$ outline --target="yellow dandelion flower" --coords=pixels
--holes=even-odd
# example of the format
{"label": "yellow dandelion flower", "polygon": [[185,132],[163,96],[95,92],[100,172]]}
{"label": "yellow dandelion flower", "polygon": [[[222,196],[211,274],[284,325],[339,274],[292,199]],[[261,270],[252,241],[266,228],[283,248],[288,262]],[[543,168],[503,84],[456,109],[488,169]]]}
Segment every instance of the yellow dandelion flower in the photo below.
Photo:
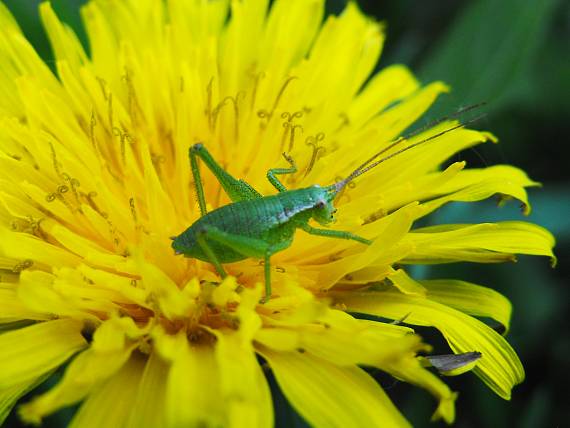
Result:
{"label": "yellow dandelion flower", "polygon": [[[423,363],[428,348],[409,326],[357,318],[358,313],[438,328],[454,353],[481,352],[473,372],[503,399],[525,377],[520,361],[504,338],[475,317],[492,318],[509,328],[510,302],[491,289],[458,280],[416,281],[406,273],[405,264],[465,261],[491,263],[513,260],[516,253],[552,256],[553,237],[546,231],[530,223],[458,224],[413,229],[413,222],[451,201],[476,201],[498,194],[521,201],[529,210],[525,187],[535,185],[521,170],[505,165],[469,170],[462,161],[441,169],[445,160],[458,151],[494,138],[487,133],[461,128],[392,158],[346,188],[337,199],[338,217],[333,229],[349,231],[372,241],[371,245],[298,233],[292,246],[271,257],[273,297],[262,305],[264,269],[255,258],[224,265],[229,275],[223,281],[210,263],[174,255],[169,237],[179,234],[199,218],[187,148],[201,141],[230,175],[245,180],[264,196],[276,192],[265,178],[268,168],[287,166],[280,153],[290,153],[300,170],[283,181],[289,189],[332,184],[396,138],[424,113],[446,86],[438,82],[422,87],[404,66],[390,66],[370,78],[383,45],[383,29],[350,3],[341,15],[323,18],[324,0],[266,0],[218,1],[92,0],[82,10],[91,52],[87,54],[72,31],[56,17],[48,2],[41,5],[41,15],[55,54],[56,75],[40,60],[5,7],[0,4],[0,324],[0,422],[22,396],[64,364],[68,364],[59,384],[18,407],[21,418],[34,424],[61,408],[82,401],[71,427],[272,426],[273,404],[264,370],[271,370],[288,401],[313,426],[405,426],[409,424],[364,367],[374,367],[429,391],[439,401],[434,416],[452,422],[456,395]],[[202,171],[208,210],[231,203],[211,173]],[[411,138],[408,145],[456,125],[448,120]]]}

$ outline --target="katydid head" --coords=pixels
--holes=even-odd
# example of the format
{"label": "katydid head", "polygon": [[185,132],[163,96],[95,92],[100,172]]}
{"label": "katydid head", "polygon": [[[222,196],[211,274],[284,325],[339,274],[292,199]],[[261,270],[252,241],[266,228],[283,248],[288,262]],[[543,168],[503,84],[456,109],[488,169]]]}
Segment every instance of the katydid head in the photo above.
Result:
{"label": "katydid head", "polygon": [[331,194],[331,186],[323,187],[319,185],[314,185],[303,190],[303,192],[309,192],[304,194],[310,199],[311,216],[315,221],[322,225],[327,225],[335,221],[334,215],[337,210],[333,204],[335,196],[334,192]]}
{"label": "katydid head", "polygon": [[323,188],[324,192],[324,197],[320,198],[315,204],[312,216],[318,223],[322,225],[326,225],[334,222],[335,220],[334,214],[335,214],[337,210],[333,204],[334,196],[329,200],[329,195],[328,188]]}

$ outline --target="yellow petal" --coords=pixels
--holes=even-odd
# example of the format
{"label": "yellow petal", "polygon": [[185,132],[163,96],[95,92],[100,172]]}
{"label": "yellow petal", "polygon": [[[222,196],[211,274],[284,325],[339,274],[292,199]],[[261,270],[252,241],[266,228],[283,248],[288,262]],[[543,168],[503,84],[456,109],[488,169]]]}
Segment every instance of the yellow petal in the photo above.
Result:
{"label": "yellow petal", "polygon": [[8,388],[25,382],[34,380],[64,363],[67,359],[87,345],[86,341],[81,334],[82,323],[71,319],[62,319],[53,321],[46,321],[27,327],[4,333],[0,336],[0,349],[4,350],[0,354],[0,388]]}
{"label": "yellow petal", "polygon": [[221,332],[216,335],[215,355],[219,369],[221,392],[231,426],[240,427],[273,427],[273,408],[270,391],[267,382],[257,359],[250,339],[244,340],[238,332]]}
{"label": "yellow petal", "polygon": [[88,278],[96,287],[111,290],[118,293],[123,296],[129,301],[143,307],[150,307],[146,301],[149,291],[145,289],[134,287],[133,284],[132,279],[127,276],[114,274],[101,269],[95,269],[85,265],[80,265],[77,270],[86,278]]}
{"label": "yellow petal", "polygon": [[91,239],[83,237],[62,226],[56,224],[51,227],[46,228],[46,232],[55,238],[61,245],[80,257],[95,259],[98,256],[91,256],[90,253],[102,253],[103,257],[112,253],[103,248],[98,245]]}
{"label": "yellow petal", "polygon": [[457,395],[450,390],[440,379],[433,374],[422,367],[417,359],[411,358],[407,358],[394,363],[391,367],[385,369],[397,378],[402,379],[410,383],[421,387],[429,391],[435,397],[439,400],[438,406],[432,417],[432,420],[442,419],[450,425],[455,419],[455,402]]}
{"label": "yellow petal", "polygon": [[[266,30],[261,48],[260,69],[274,72],[279,75],[293,64],[305,56],[321,23],[324,10],[324,0],[298,0],[288,1],[278,0],[273,4],[266,23]],[[289,31],[294,25],[299,31],[293,32]],[[274,55],[277,51],[280,55]]]}
{"label": "yellow petal", "polygon": [[[309,58],[293,71],[294,76],[299,76],[298,89],[300,98],[310,100],[309,108],[320,106],[325,114],[338,109],[344,110],[369,75],[376,63],[384,40],[384,36],[381,25],[362,14],[355,3],[349,3],[339,16],[330,15],[321,29],[310,52]],[[320,117],[310,126],[317,128],[325,124],[325,117]],[[334,124],[340,123],[339,118],[334,116]],[[335,73],[326,72],[334,66]]]}
{"label": "yellow petal", "polygon": [[409,95],[417,89],[420,84],[407,68],[401,65],[394,65],[385,68],[373,76],[370,81],[352,102],[349,107],[347,114],[352,125],[359,127],[380,111],[392,103]]}
{"label": "yellow petal", "polygon": [[4,31],[9,32],[7,31],[20,32],[19,26],[18,26],[17,22],[11,14],[9,10],[4,4],[5,3],[0,3],[0,27]]}
{"label": "yellow petal", "polygon": [[413,253],[403,260],[408,263],[444,263],[452,261],[468,261],[484,263],[502,262],[515,259],[514,254],[542,255],[550,257],[553,264],[555,265],[556,259],[552,251],[554,244],[554,238],[546,229],[530,223],[514,221],[509,222],[487,223],[472,225],[448,225],[428,227],[415,230],[406,237],[416,246]]}
{"label": "yellow petal", "polygon": [[[464,149],[489,140],[488,134],[473,130],[460,128],[436,137],[440,133],[457,126],[457,122],[451,121],[442,123],[409,139],[402,142],[386,153],[386,155],[413,144],[427,139],[427,142],[387,160],[356,183],[355,191],[362,195],[373,194],[395,194],[397,198],[401,198],[401,192],[410,191],[405,187],[416,184],[417,178],[437,170],[443,162],[457,152]],[[392,210],[392,204],[390,200],[386,200],[386,205]],[[372,148],[370,155],[379,150],[378,146]],[[422,90],[429,93],[429,86]],[[391,190],[395,187],[400,187],[399,191]],[[409,108],[419,108],[413,104]],[[411,191],[416,190],[412,187]]]}
{"label": "yellow petal", "polygon": [[257,0],[253,1],[231,3],[231,18],[227,26],[223,39],[222,46],[223,52],[220,58],[220,75],[224,76],[224,93],[236,94],[246,83],[243,77],[247,75],[247,68],[256,61],[258,53],[258,41],[263,33],[268,4],[268,0]]}
{"label": "yellow petal", "polygon": [[[213,349],[208,346],[199,346],[190,348],[186,334],[168,335],[160,328],[156,328],[153,332],[153,337],[156,342],[156,348],[162,359],[172,363],[166,381],[165,410],[166,423],[167,427],[195,426],[201,424],[211,426],[221,426],[227,424],[226,404],[221,397],[220,377],[219,368]],[[193,403],[192,406],[181,405],[181,403]]]}
{"label": "yellow petal", "polygon": [[349,311],[364,313],[395,319],[406,317],[406,323],[427,326],[432,326],[438,329],[445,337],[454,353],[459,353],[475,351],[483,354],[474,371],[490,388],[503,398],[509,399],[512,387],[524,380],[524,371],[519,359],[515,352],[502,336],[483,323],[454,309],[428,299],[406,295],[395,292],[370,292],[366,293],[338,294],[339,301],[346,305]]}
{"label": "yellow petal", "polygon": [[463,281],[443,279],[441,280],[430,280],[421,282],[423,286],[427,289],[429,299],[474,316],[491,318],[502,324],[507,332],[508,332],[512,307],[510,301],[504,296],[493,289],[470,283]]}
{"label": "yellow petal", "polygon": [[280,328],[269,328],[261,329],[255,336],[256,341],[267,348],[279,351],[293,351],[306,352],[340,366],[366,365],[382,368],[401,358],[406,358],[423,347],[418,336],[414,335],[412,330],[403,327],[356,319],[342,311],[330,310],[316,321],[294,329]]}
{"label": "yellow petal", "polygon": [[0,95],[0,115],[4,115],[22,117],[25,113],[16,88],[16,80],[23,75],[31,75],[44,82],[45,85],[52,88],[57,87],[57,81],[47,66],[21,32],[17,24],[6,7],[2,4],[0,8]]}
{"label": "yellow petal", "polygon": [[128,363],[105,383],[94,390],[87,398],[73,418],[70,424],[70,428],[98,428],[102,427],[111,428],[124,428],[128,422],[138,391],[138,387],[144,367],[145,360],[139,355],[134,355]]}
{"label": "yellow petal", "polygon": [[101,325],[94,334],[92,346],[74,359],[67,368],[63,379],[54,387],[45,393],[20,407],[20,415],[26,421],[32,423],[40,423],[43,417],[63,407],[68,406],[85,398],[95,387],[114,375],[125,363],[129,358],[136,344],[126,342],[125,337],[128,332],[132,333],[132,327],[136,328],[131,318],[112,318]]}
{"label": "yellow petal", "polygon": [[288,400],[311,426],[320,427],[347,427],[351,426],[374,427],[384,426],[395,427],[405,427],[410,425],[399,412],[379,385],[361,369],[355,366],[349,367],[341,367],[305,354],[262,351],[262,355],[268,362],[280,387]]}
{"label": "yellow petal", "polygon": [[75,296],[63,296],[54,286],[56,280],[56,276],[42,271],[23,271],[20,275],[20,282],[17,291],[19,300],[28,308],[41,314],[50,314],[62,316],[76,317],[80,319],[91,319],[98,322],[97,317],[84,309],[90,307],[90,303],[85,304],[82,299]]}
{"label": "yellow petal", "polygon": [[45,320],[49,318],[47,315],[39,313],[29,309],[22,303],[18,297],[14,287],[6,288],[0,282],[0,324],[8,323],[23,319],[34,320]]}
{"label": "yellow petal", "polygon": [[212,293],[212,300],[214,304],[221,307],[226,306],[230,302],[235,302],[239,301],[239,295],[235,291],[238,286],[235,277],[227,276],[219,285],[215,287]]}
{"label": "yellow petal", "polygon": [[54,54],[57,61],[65,60],[69,62],[74,68],[79,66],[88,59],[82,47],[80,42],[75,34],[68,26],[59,21],[52,8],[49,2],[40,4],[40,15],[45,28],[51,43]]}
{"label": "yellow petal", "polygon": [[171,319],[182,318],[186,316],[194,304],[193,300],[189,299],[181,291],[173,280],[161,269],[137,256],[137,263],[138,269],[142,277],[142,281],[145,289],[149,291],[157,301],[162,312],[167,318]]}
{"label": "yellow petal", "polygon": [[[319,275],[318,284],[321,289],[327,289],[331,287],[340,279],[348,273],[361,269],[372,264],[381,262],[388,264],[400,259],[402,255],[399,251],[405,251],[400,248],[399,244],[403,236],[409,231],[416,206],[410,205],[401,209],[394,213],[374,223],[362,227],[359,234],[364,237],[369,238],[374,238],[374,242],[369,247],[364,247],[364,251],[353,255],[345,255],[337,261],[326,264],[326,270],[319,266]],[[331,238],[323,238],[323,242],[330,242]],[[310,238],[316,240],[315,236]]]}
{"label": "yellow petal", "polygon": [[80,259],[76,256],[56,246],[28,234],[13,232],[6,229],[0,226],[0,251],[5,255],[17,259],[23,260],[28,259],[33,261],[51,266],[73,266],[78,264]]}
{"label": "yellow petal", "polygon": [[2,425],[16,403],[20,398],[40,384],[44,382],[48,378],[51,373],[46,373],[37,379],[19,384],[0,390],[0,425]]}
{"label": "yellow petal", "polygon": [[426,290],[424,286],[406,274],[406,273],[403,269],[399,269],[391,273],[387,277],[393,284],[396,287],[402,292],[406,294],[425,296],[426,294]]}
{"label": "yellow petal", "polygon": [[227,409],[227,414],[231,426],[240,427],[271,427],[273,423],[273,408],[270,391],[264,375],[257,360],[252,343],[252,339],[261,326],[261,320],[255,309],[261,296],[261,287],[252,290],[246,289],[241,294],[241,302],[237,312],[239,323],[238,331],[229,331],[211,330],[217,339],[215,346],[214,353],[219,371],[221,393]]}
{"label": "yellow petal", "polygon": [[[423,204],[427,213],[438,208],[443,204],[449,201],[464,201],[468,202],[482,200],[494,194],[500,194],[515,198],[524,204],[524,214],[530,214],[530,208],[524,187],[537,186],[539,184],[529,179],[527,175],[520,169],[507,165],[497,165],[481,169],[469,169],[461,171],[454,179],[434,189],[431,195],[444,194],[448,195]],[[427,199],[427,195],[421,199]]]}
{"label": "yellow petal", "polygon": [[[131,415],[127,426],[128,428],[149,427],[160,427],[165,426],[165,407],[166,381],[169,371],[169,367],[167,363],[158,356],[156,352],[152,352],[146,362],[138,388],[134,402],[130,407],[130,411]],[[191,407],[182,405],[183,401],[178,402],[180,407]],[[177,425],[166,425],[175,427]],[[183,396],[178,398],[182,400]]]}

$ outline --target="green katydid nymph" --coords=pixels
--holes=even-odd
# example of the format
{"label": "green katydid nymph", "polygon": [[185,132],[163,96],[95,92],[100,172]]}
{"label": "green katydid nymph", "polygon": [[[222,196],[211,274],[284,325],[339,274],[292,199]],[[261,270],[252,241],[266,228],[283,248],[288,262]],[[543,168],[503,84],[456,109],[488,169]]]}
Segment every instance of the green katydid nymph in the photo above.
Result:
{"label": "green katydid nymph", "polygon": [[[211,263],[222,278],[227,276],[222,264],[235,262],[249,258],[264,259],[265,287],[265,302],[271,297],[271,270],[270,259],[272,255],[287,248],[292,244],[294,235],[297,229],[301,229],[310,234],[340,239],[352,240],[364,245],[370,245],[371,241],[350,232],[312,227],[308,222],[312,219],[324,227],[334,221],[335,208],[334,202],[340,191],[355,178],[369,171],[388,159],[453,130],[465,126],[476,119],[457,125],[430,137],[405,147],[379,159],[381,155],[407,139],[410,135],[395,140],[358,167],[345,178],[330,185],[325,186],[315,185],[301,189],[289,190],[275,176],[285,174],[294,174],[297,170],[294,160],[284,152],[283,155],[289,164],[289,168],[270,169],[267,173],[268,180],[277,189],[278,193],[270,196],[263,196],[245,181],[236,179],[226,172],[213,158],[202,143],[198,143],[190,147],[189,154],[201,215],[199,219],[179,235],[173,238],[172,246],[176,253]],[[201,159],[212,172],[233,203],[218,208],[210,212],[206,212],[206,203],[197,158]]]}

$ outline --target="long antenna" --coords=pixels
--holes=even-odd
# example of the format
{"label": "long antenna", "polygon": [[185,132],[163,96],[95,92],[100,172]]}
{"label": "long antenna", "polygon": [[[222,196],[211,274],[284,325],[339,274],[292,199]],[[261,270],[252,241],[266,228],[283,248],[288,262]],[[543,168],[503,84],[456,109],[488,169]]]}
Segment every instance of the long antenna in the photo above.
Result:
{"label": "long antenna", "polygon": [[384,153],[388,151],[398,145],[402,142],[411,138],[421,133],[426,130],[431,128],[447,120],[458,117],[467,112],[483,106],[487,104],[486,102],[482,102],[476,104],[470,105],[459,109],[453,113],[444,116],[436,120],[430,122],[416,130],[409,133],[405,135],[399,137],[383,149],[375,154],[355,169],[355,171],[363,168],[379,156]]}
{"label": "long antenna", "polygon": [[[378,165],[398,155],[450,132],[457,129],[465,127],[472,123],[477,121],[486,116],[486,114],[482,114],[465,122],[452,127],[403,148],[372,163],[369,163],[380,155],[409,137],[402,137],[392,143],[381,151],[376,154],[356,169],[348,176],[344,179],[334,184],[336,192],[340,191],[345,186],[352,180],[374,168]],[[435,123],[441,123],[444,119],[440,119]],[[416,136],[418,131],[415,130],[416,134],[411,134]],[[474,108],[472,105],[469,109]]]}

